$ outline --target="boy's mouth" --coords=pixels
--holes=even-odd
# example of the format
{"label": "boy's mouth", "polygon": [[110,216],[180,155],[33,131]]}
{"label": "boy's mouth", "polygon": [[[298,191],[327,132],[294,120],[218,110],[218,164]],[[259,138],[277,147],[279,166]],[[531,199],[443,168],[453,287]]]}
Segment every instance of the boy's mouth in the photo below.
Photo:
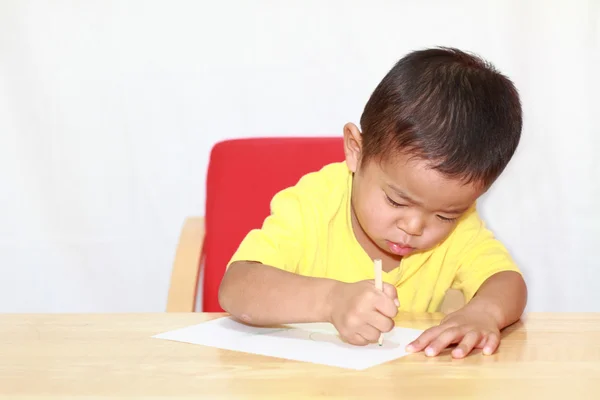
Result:
{"label": "boy's mouth", "polygon": [[414,248],[400,243],[393,242],[386,240],[386,244],[387,244],[390,251],[395,254],[402,256],[408,255],[410,253],[414,250]]}

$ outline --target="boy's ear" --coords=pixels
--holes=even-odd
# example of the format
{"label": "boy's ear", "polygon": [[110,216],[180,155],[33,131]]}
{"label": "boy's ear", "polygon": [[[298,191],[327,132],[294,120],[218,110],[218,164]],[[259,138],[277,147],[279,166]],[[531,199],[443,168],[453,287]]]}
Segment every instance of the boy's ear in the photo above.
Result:
{"label": "boy's ear", "polygon": [[362,143],[361,138],[362,140],[361,132],[355,124],[351,123],[347,123],[344,127],[344,147],[346,162],[348,167],[351,172],[355,173],[358,169],[360,161],[361,155]]}

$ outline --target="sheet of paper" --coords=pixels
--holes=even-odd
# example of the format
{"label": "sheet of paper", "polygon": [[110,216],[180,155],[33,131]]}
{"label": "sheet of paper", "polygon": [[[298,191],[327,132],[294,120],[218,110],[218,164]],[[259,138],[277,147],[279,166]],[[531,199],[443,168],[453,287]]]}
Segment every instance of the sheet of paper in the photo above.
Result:
{"label": "sheet of paper", "polygon": [[419,336],[424,331],[397,327],[384,335],[384,342],[381,347],[376,343],[365,346],[353,346],[342,341],[333,325],[325,323],[291,324],[275,328],[264,328],[248,326],[229,317],[224,317],[203,323],[153,336],[155,338],[195,344],[230,350],[300,361],[358,370],[363,370],[401,357],[407,354],[405,350],[406,345]]}

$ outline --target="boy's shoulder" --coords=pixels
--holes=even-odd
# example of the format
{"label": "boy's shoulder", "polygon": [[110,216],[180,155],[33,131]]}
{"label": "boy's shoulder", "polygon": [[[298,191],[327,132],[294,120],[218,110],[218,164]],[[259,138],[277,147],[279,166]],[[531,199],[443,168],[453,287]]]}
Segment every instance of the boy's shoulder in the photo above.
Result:
{"label": "boy's shoulder", "polygon": [[327,164],[320,169],[316,171],[308,173],[302,176],[295,185],[286,188],[277,193],[273,198],[271,205],[277,208],[278,204],[291,202],[305,210],[318,208],[322,210],[331,207],[337,208],[342,200],[348,196],[351,174],[345,161]]}
{"label": "boy's shoulder", "polygon": [[347,189],[350,172],[345,162],[334,162],[326,165],[316,171],[307,173],[300,178],[296,184],[283,190],[282,192],[292,192],[297,195],[306,200],[313,199],[317,199],[324,200],[323,196],[330,194],[334,192]]}
{"label": "boy's shoulder", "polygon": [[301,177],[296,186],[299,190],[306,191],[330,191],[333,189],[340,187],[346,187],[351,173],[350,172],[345,161],[327,164],[317,171],[308,173]]}

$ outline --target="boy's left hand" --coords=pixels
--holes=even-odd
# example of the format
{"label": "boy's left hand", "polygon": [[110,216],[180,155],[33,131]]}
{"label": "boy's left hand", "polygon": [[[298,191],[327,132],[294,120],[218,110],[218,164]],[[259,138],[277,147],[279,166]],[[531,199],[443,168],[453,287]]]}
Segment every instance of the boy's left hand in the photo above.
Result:
{"label": "boy's left hand", "polygon": [[450,345],[458,343],[458,345],[452,352],[452,357],[457,358],[461,358],[465,357],[475,348],[482,348],[485,355],[490,355],[496,351],[500,343],[500,333],[497,321],[490,314],[480,310],[469,309],[466,307],[449,315],[437,326],[431,328],[422,333],[417,339],[408,345],[407,351],[412,352],[418,352],[424,350],[427,356],[436,356]]}

